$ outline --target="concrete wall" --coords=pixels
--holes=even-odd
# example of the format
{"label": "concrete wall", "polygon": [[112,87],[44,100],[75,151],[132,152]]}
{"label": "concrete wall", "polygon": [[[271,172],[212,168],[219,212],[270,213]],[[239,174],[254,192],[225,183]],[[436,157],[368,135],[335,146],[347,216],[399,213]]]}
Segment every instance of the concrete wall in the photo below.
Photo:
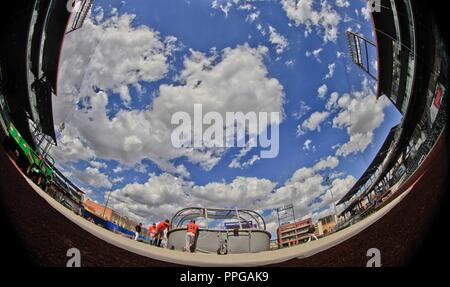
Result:
{"label": "concrete wall", "polygon": [[[270,233],[259,230],[250,231],[250,237],[248,231],[239,231],[238,236],[234,236],[232,232],[229,231],[228,242],[228,254],[255,253],[270,250]],[[216,253],[220,246],[219,239],[219,230],[200,230],[199,235],[197,240],[196,251],[204,253]],[[183,250],[185,243],[186,229],[176,229],[170,231],[168,235],[168,248],[172,248],[172,246],[177,250]]]}

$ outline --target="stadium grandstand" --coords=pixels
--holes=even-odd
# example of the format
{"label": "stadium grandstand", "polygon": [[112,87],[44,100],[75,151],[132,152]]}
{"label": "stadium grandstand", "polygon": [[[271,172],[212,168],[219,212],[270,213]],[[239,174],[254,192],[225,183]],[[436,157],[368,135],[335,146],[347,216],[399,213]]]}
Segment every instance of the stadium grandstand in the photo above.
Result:
{"label": "stadium grandstand", "polygon": [[[344,209],[339,215],[339,230],[366,217],[383,206],[405,180],[412,176],[420,164],[431,150],[444,130],[447,119],[446,108],[446,86],[448,82],[448,60],[443,44],[435,25],[432,29],[416,24],[424,21],[423,16],[412,1],[391,0],[381,0],[381,12],[372,14],[375,28],[378,57],[378,86],[377,97],[387,96],[403,116],[402,122],[391,130],[383,145],[368,168],[360,178],[337,204],[344,205]],[[427,42],[431,45],[422,45]]]}
{"label": "stadium grandstand", "polygon": [[[47,0],[37,1],[15,1],[10,11],[16,11],[17,15],[4,15],[6,19],[14,19],[7,31],[2,30],[2,37],[9,45],[4,45],[0,57],[1,63],[0,108],[2,128],[6,131],[14,131],[21,140],[16,140],[18,144],[23,143],[22,152],[29,157],[29,162],[25,161],[24,168],[28,173],[45,173],[48,179],[44,184],[38,176],[32,177],[48,191],[50,195],[76,213],[81,213],[82,199],[84,193],[54,167],[54,161],[48,153],[50,148],[57,143],[53,119],[52,100],[57,94],[57,81],[59,57],[67,27],[71,25],[72,31],[80,28],[93,1],[89,0],[81,1],[77,11],[71,14],[67,8],[67,1]],[[2,141],[5,139],[2,133]]]}
{"label": "stadium grandstand", "polygon": [[53,177],[53,183],[50,187],[49,194],[59,202],[76,213],[78,214],[82,214],[83,204],[83,197],[85,193],[68,179],[62,174],[59,170],[55,169]]}

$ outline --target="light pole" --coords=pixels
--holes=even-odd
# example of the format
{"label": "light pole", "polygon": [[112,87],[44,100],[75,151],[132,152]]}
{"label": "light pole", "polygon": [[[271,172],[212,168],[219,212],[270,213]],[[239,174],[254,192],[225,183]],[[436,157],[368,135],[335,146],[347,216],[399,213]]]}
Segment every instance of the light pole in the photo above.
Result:
{"label": "light pole", "polygon": [[334,211],[335,223],[337,223],[337,211],[335,202],[333,193],[331,187],[331,181],[329,177],[329,176],[326,177],[326,181],[328,188],[329,192],[330,191],[333,203]]}
{"label": "light pole", "polygon": [[104,219],[106,210],[111,194],[112,190],[110,190],[108,195],[107,200],[105,204],[102,217],[103,217]]}

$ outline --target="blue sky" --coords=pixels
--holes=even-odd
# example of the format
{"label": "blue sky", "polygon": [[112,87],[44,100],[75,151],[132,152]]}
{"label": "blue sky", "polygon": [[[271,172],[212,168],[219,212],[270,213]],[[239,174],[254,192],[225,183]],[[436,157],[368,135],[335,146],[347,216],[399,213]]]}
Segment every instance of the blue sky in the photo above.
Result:
{"label": "blue sky", "polygon": [[[84,27],[65,40],[59,83],[62,92],[55,105],[55,121],[57,128],[63,121],[68,127],[59,134],[60,143],[54,154],[63,170],[95,200],[103,202],[108,191],[113,190],[112,207],[147,223],[169,215],[184,204],[231,206],[247,203],[245,207],[257,209],[273,222],[273,209],[279,204],[297,201],[304,196],[306,204],[299,206],[299,216],[320,216],[330,211],[330,200],[326,199],[324,178],[331,174],[336,194],[342,196],[365,170],[383,143],[390,129],[401,120],[400,115],[386,99],[373,100],[375,83],[353,64],[348,54],[345,31],[349,29],[373,40],[372,21],[364,14],[366,1],[348,1],[336,0],[319,1],[303,0],[304,7],[291,0],[275,1],[236,1],[135,0],[131,1],[95,1],[91,17]],[[134,126],[126,118],[144,121],[164,116],[151,110],[169,99],[171,90],[186,91],[188,79],[181,73],[189,68],[186,63],[195,63],[194,52],[199,52],[205,59],[215,55],[214,61],[210,62],[212,72],[219,73],[218,65],[234,56],[251,57],[266,74],[254,82],[277,79],[283,94],[257,94],[254,99],[271,98],[281,101],[284,118],[280,125],[280,153],[273,159],[257,159],[252,165],[247,161],[260,154],[260,148],[254,148],[236,161],[242,166],[231,168],[230,164],[242,150],[234,148],[212,155],[198,154],[180,153],[176,156],[171,150],[158,150],[151,140],[145,141],[147,135],[133,137]],[[182,199],[173,199],[165,193],[172,193],[170,181],[176,179]],[[127,145],[109,143],[124,137],[140,144],[128,151]],[[301,177],[295,186],[295,173],[305,167],[311,172],[309,179]],[[137,75],[133,81],[128,77],[119,78],[124,66]],[[141,64],[133,54],[146,54],[155,61]],[[246,190],[237,187],[236,178],[243,179]],[[108,143],[97,139],[104,134],[113,138]],[[318,122],[312,116],[319,112],[324,118]],[[370,62],[375,64],[376,54],[372,50]],[[96,74],[113,74],[105,80]],[[141,71],[150,65],[155,65],[155,70]],[[95,118],[104,111],[106,117],[102,120]],[[248,98],[250,111],[253,95],[249,93]],[[154,43],[148,46],[140,35]],[[216,91],[217,87],[210,85],[205,90]],[[312,167],[322,161],[327,167]],[[125,24],[125,16],[133,15],[131,20]],[[237,94],[235,100],[248,101]],[[218,159],[205,169],[211,159]],[[245,201],[246,193],[251,194],[249,201]],[[151,74],[161,67],[162,73]],[[116,55],[109,61],[106,55]],[[105,65],[108,69],[102,70],[102,59]],[[217,96],[227,92],[219,90]],[[237,53],[227,54],[226,49]],[[314,184],[307,180],[318,179]],[[118,80],[109,82],[111,76]],[[249,85],[248,81],[238,85]]]}

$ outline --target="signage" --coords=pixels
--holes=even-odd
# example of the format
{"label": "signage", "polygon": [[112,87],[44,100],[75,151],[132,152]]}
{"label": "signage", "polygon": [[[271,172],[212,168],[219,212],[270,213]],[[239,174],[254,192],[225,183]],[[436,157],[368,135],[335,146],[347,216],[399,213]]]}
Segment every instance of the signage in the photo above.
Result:
{"label": "signage", "polygon": [[434,97],[430,108],[431,123],[433,124],[437,116],[439,109],[440,109],[443,97],[446,91],[444,86],[440,83],[437,83],[437,84]]}

